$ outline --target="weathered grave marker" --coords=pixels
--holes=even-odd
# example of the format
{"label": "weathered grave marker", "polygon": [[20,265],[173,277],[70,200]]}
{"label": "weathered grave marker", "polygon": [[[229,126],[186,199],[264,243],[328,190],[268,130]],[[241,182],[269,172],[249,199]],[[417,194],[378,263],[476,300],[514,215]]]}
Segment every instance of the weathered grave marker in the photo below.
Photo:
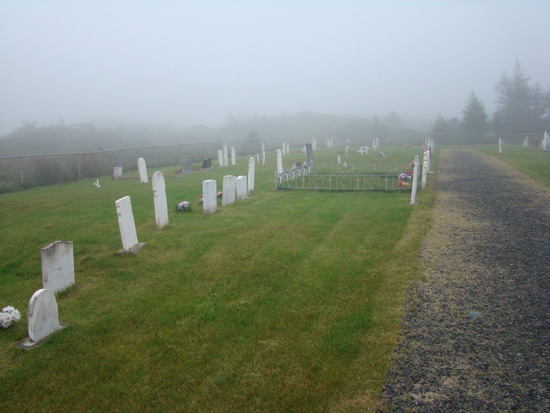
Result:
{"label": "weathered grave marker", "polygon": [[306,145],[307,161],[309,165],[313,164],[313,148],[311,143],[307,143]]}
{"label": "weathered grave marker", "polygon": [[413,205],[416,203],[416,196],[418,183],[419,165],[419,156],[415,154],[414,166],[413,175],[413,179],[411,195],[411,200],[410,204]]}
{"label": "weathered grave marker", "polygon": [[113,178],[113,180],[117,180],[121,178],[122,178],[122,167],[114,167]]}
{"label": "weathered grave marker", "polygon": [[235,166],[236,164],[236,151],[234,147],[231,147],[231,162],[232,166]]}
{"label": "weathered grave marker", "polygon": [[137,253],[146,244],[138,242],[134,219],[132,209],[131,200],[129,196],[125,196],[115,202],[122,243],[122,249],[118,251],[119,254],[124,253]]}
{"label": "weathered grave marker", "polygon": [[202,165],[201,170],[207,170],[212,169],[212,162],[211,158],[205,158],[203,161]]}
{"label": "weathered grave marker", "polygon": [[223,150],[219,149],[218,151],[217,149],[218,159],[218,167],[222,167],[224,166],[223,157]]}
{"label": "weathered grave marker", "polygon": [[163,175],[161,171],[156,171],[153,175],[152,181],[152,185],[154,196],[154,206],[156,223],[159,230],[161,229],[169,223],[166,194],[165,189],[165,180]]}
{"label": "weathered grave marker", "polygon": [[140,178],[141,183],[148,183],[148,178],[146,166],[146,162],[145,162],[144,158],[140,157],[138,160],[138,170]]}
{"label": "weathered grave marker", "polygon": [[223,166],[228,166],[228,153],[227,144],[225,143],[224,142],[222,146],[223,156]]}
{"label": "weathered grave marker", "polygon": [[73,243],[70,241],[55,241],[45,247],[41,248],[41,260],[43,288],[50,290],[55,293],[62,291],[75,284],[74,264]]}
{"label": "weathered grave marker", "polygon": [[282,173],[283,166],[282,165],[282,151],[279,149],[278,148],[276,152],[277,156],[277,173]]}
{"label": "weathered grave marker", "polygon": [[253,157],[249,157],[248,168],[248,186],[247,190],[249,194],[252,191],[254,191],[255,181],[255,161]]}
{"label": "weathered grave marker", "polygon": [[236,177],[233,175],[227,175],[223,177],[222,203],[222,207],[228,205],[235,203],[236,189]]}
{"label": "weathered grave marker", "polygon": [[27,317],[28,328],[28,332],[31,342],[36,342],[45,338],[54,332],[63,328],[62,327],[59,322],[58,313],[58,308],[55,296],[51,290],[45,289],[40,289],[33,294],[29,302]]}
{"label": "weathered grave marker", "polygon": [[192,168],[192,164],[191,160],[187,159],[184,159],[182,162],[182,174],[192,174],[193,172]]}
{"label": "weathered grave marker", "polygon": [[216,180],[204,180],[203,183],[203,214],[211,214],[217,212],[217,193]]}
{"label": "weathered grave marker", "polygon": [[236,179],[236,199],[239,200],[245,200],[247,197],[247,177],[245,176],[238,176]]}

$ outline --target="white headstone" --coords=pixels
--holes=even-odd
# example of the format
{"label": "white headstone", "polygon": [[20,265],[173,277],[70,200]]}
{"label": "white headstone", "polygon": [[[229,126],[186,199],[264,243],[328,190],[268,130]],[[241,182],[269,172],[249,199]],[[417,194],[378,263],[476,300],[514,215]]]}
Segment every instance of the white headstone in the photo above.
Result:
{"label": "white headstone", "polygon": [[228,166],[228,153],[227,144],[225,143],[223,143],[223,164],[224,166]]}
{"label": "white headstone", "polygon": [[50,290],[55,293],[62,291],[75,284],[74,264],[73,243],[70,241],[55,241],[45,247],[41,248],[41,256],[42,276],[43,288]]}
{"label": "white headstone", "polygon": [[277,149],[277,173],[282,173],[283,166],[282,165],[282,154],[280,149]]}
{"label": "white headstone", "polygon": [[29,302],[27,317],[29,339],[34,342],[38,341],[46,337],[52,333],[62,328],[59,323],[58,314],[58,308],[55,296],[53,292],[47,289],[40,289],[34,293]]}
{"label": "white headstone", "polygon": [[224,206],[235,203],[236,189],[236,176],[231,175],[227,175],[223,177],[222,203],[222,206]]}
{"label": "white headstone", "polygon": [[217,212],[217,191],[216,180],[205,180],[202,185],[203,191],[203,214],[211,214]]}
{"label": "white headstone", "polygon": [[245,176],[238,176],[236,179],[236,199],[239,200],[245,200],[247,197],[247,177]]}
{"label": "white headstone", "polygon": [[253,157],[249,157],[248,170],[248,186],[247,190],[249,194],[252,191],[254,191],[255,181],[255,161]]}
{"label": "white headstone", "polygon": [[428,159],[427,150],[425,150],[424,153],[423,163],[422,172],[422,179],[421,186],[423,190],[425,189],[427,182],[428,163]]}
{"label": "white headstone", "polygon": [[413,179],[411,195],[411,200],[410,204],[413,205],[416,203],[416,196],[418,184],[419,164],[419,158],[416,154],[414,162]]}
{"label": "white headstone", "polygon": [[148,183],[148,176],[146,167],[146,163],[144,159],[140,157],[138,160],[138,170],[140,178],[141,183]]}
{"label": "white headstone", "polygon": [[218,159],[218,166],[220,167],[224,166],[223,159],[223,150],[219,149],[218,151],[217,149]]}
{"label": "white headstone", "polygon": [[523,147],[528,147],[528,137],[526,136],[523,143]]}
{"label": "white headstone", "polygon": [[152,181],[152,185],[154,196],[154,201],[155,217],[157,226],[159,230],[161,229],[169,223],[168,214],[167,204],[167,200],[165,188],[165,180],[163,175],[161,171],[156,171],[153,175]]}
{"label": "white headstone", "polygon": [[231,163],[233,166],[236,165],[236,151],[234,147],[231,147]]}
{"label": "white headstone", "polygon": [[502,141],[500,137],[499,139],[499,153],[503,152],[502,151]]}
{"label": "white headstone", "polygon": [[113,179],[116,180],[120,179],[122,176],[122,167],[114,167]]}
{"label": "white headstone", "polygon": [[337,158],[338,164],[341,164],[341,160],[340,155],[337,155]]}
{"label": "white headstone", "polygon": [[127,251],[136,246],[138,242],[134,219],[132,209],[131,200],[129,196],[125,196],[115,202],[122,242],[123,249]]}
{"label": "white headstone", "polygon": [[265,146],[265,145],[262,141],[262,157],[263,155],[262,162],[263,162],[262,165],[265,166],[266,155]]}

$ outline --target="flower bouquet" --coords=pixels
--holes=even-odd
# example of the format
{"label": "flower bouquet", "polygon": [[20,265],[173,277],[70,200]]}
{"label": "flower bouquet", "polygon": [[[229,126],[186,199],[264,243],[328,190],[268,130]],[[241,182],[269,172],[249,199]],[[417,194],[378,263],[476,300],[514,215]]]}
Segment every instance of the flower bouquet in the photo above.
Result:
{"label": "flower bouquet", "polygon": [[177,205],[176,210],[178,212],[191,212],[191,209],[190,202],[186,201],[182,201]]}
{"label": "flower bouquet", "polygon": [[218,191],[217,194],[217,198],[222,198],[222,193],[223,195],[222,191]]}
{"label": "flower bouquet", "polygon": [[7,328],[10,327],[11,323],[14,322],[19,321],[21,317],[20,313],[18,310],[11,306],[6,306],[8,307],[3,308],[1,313],[0,314],[0,324],[3,328]]}

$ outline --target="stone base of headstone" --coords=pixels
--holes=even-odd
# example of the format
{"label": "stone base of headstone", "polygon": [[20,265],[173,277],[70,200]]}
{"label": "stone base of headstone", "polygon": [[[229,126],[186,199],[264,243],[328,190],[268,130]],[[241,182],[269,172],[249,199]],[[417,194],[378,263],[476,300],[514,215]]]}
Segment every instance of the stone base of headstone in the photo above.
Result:
{"label": "stone base of headstone", "polygon": [[117,251],[117,255],[127,255],[125,254],[135,255],[141,251],[141,250],[146,243],[139,243],[137,244],[136,244],[129,249],[125,249],[123,248]]}
{"label": "stone base of headstone", "polygon": [[[28,337],[15,343],[14,344],[15,347],[19,347],[24,349],[26,350],[30,350],[38,346],[47,340],[50,336],[47,336],[37,341],[33,341],[29,338]],[[60,322],[59,323],[59,327],[56,331],[56,332],[61,330],[70,325],[68,324],[70,323]]]}

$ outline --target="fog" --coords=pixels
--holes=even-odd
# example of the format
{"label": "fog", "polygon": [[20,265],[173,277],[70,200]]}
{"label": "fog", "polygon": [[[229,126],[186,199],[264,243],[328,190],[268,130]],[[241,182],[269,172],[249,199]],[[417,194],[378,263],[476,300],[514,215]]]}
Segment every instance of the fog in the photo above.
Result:
{"label": "fog", "polygon": [[231,116],[295,114],[302,111],[349,116],[383,116],[395,110],[402,119],[434,119],[439,115],[460,117],[469,93],[473,90],[491,114],[495,107],[495,84],[503,72],[511,73],[517,58],[533,81],[539,81],[546,89],[550,84],[548,30],[550,2],[545,1],[283,1],[121,1],[17,1],[0,1],[0,135],[5,134],[20,126],[22,120],[47,126],[63,118],[65,124],[114,120],[126,122],[161,123],[183,128],[195,125],[220,126]]}

